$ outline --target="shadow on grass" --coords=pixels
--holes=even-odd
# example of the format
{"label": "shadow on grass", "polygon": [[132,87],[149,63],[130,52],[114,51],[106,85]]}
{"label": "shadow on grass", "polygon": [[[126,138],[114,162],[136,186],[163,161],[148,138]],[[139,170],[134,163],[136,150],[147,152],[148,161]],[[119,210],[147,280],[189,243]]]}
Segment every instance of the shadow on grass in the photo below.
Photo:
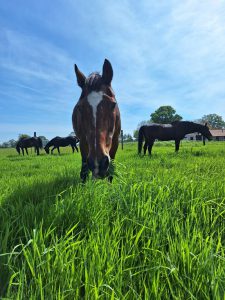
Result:
{"label": "shadow on grass", "polygon": [[[55,208],[57,200],[60,194],[70,193],[70,187],[74,187],[81,184],[78,175],[69,174],[66,176],[60,177],[44,182],[39,182],[24,186],[18,186],[11,195],[4,199],[0,205],[0,287],[0,298],[6,294],[7,289],[11,275],[15,272],[9,265],[9,254],[22,248],[18,245],[27,244],[28,240],[32,235],[34,229],[40,228],[48,230],[51,227],[57,227],[56,232],[61,235],[65,227],[64,220],[57,219],[57,224],[55,221]],[[58,224],[60,220],[62,224]]]}

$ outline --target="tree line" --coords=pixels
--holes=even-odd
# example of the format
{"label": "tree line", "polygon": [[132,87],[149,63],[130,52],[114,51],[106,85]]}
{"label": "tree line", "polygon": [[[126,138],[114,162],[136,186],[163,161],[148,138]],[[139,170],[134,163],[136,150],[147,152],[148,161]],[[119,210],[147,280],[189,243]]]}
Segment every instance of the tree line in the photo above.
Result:
{"label": "tree line", "polygon": [[[0,143],[0,148],[15,148],[17,143],[19,139],[24,138],[31,137],[27,134],[19,134],[18,136],[18,140],[10,139],[9,141],[5,142],[4,141],[1,145]],[[42,140],[43,145],[45,146],[47,144],[48,140],[45,136],[39,136]]]}
{"label": "tree line", "polygon": [[[169,124],[174,121],[179,121],[183,119],[182,115],[177,114],[175,109],[171,106],[160,106],[156,111],[150,114],[150,119],[145,121],[142,121],[137,125],[137,129],[133,132],[133,136],[129,133],[123,135],[123,138],[124,142],[129,142],[134,140],[132,139],[137,139],[138,137],[138,132],[140,127],[144,125],[149,125],[153,123],[165,124]],[[204,116],[196,120],[193,121],[197,123],[203,124],[207,123],[210,129],[220,129],[225,128],[225,123],[222,117],[214,113],[212,114],[204,115]],[[15,147],[17,142],[16,140],[12,139],[4,143],[0,144],[0,148]],[[48,139],[44,136],[40,136],[41,140],[42,138],[43,145],[47,145]],[[19,134],[18,139],[18,140],[22,137],[29,137],[29,135],[25,134]],[[74,132],[71,132],[70,135],[74,135]]]}
{"label": "tree line", "polygon": [[[15,148],[18,141],[19,140],[22,138],[26,138],[31,137],[30,135],[26,134],[19,134],[17,140],[11,139],[9,141],[5,142],[4,141],[1,145],[0,143],[0,148]],[[44,136],[38,136],[41,138],[43,146],[44,146],[50,141]],[[75,136],[75,134],[73,131],[68,135],[71,136]]]}

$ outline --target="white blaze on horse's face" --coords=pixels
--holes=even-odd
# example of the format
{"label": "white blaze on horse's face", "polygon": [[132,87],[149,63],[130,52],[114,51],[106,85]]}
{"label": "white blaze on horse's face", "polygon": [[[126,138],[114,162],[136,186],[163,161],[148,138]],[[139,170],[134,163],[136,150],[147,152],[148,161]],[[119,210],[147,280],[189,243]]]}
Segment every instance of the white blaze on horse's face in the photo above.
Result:
{"label": "white blaze on horse's face", "polygon": [[[90,105],[92,108],[93,118],[94,122],[95,138],[95,152],[97,149],[97,141],[96,130],[97,112],[97,107],[99,104],[103,99],[103,93],[102,91],[96,92],[97,91],[93,91],[87,96],[87,100]],[[96,158],[95,160],[95,168],[93,171],[93,176],[96,177],[98,176],[99,170],[99,164]]]}
{"label": "white blaze on horse's face", "polygon": [[97,91],[92,91],[87,97],[87,99],[89,103],[92,108],[93,114],[94,124],[95,130],[96,128],[96,122],[97,108],[98,104],[102,101],[103,97],[103,93],[102,91],[96,92]]}

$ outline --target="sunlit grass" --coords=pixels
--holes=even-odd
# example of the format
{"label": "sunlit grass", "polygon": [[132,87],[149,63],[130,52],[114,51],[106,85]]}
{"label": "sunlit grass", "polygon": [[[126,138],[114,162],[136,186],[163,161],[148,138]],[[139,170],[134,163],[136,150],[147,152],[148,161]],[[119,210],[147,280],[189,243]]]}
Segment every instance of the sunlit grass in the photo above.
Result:
{"label": "sunlit grass", "polygon": [[88,180],[85,185],[81,184],[79,177],[80,165],[80,154],[72,154],[70,148],[62,150],[62,155],[40,155],[18,156],[14,149],[0,149],[0,297],[11,299],[224,299],[225,287],[225,258],[224,254],[225,222],[225,143],[208,143],[205,147],[200,143],[191,143],[183,142],[179,153],[174,153],[174,143],[168,143],[158,143],[153,147],[152,156],[137,156],[137,144],[125,144],[123,152],[120,148],[116,160],[116,170],[112,185],[107,180],[97,181]]}

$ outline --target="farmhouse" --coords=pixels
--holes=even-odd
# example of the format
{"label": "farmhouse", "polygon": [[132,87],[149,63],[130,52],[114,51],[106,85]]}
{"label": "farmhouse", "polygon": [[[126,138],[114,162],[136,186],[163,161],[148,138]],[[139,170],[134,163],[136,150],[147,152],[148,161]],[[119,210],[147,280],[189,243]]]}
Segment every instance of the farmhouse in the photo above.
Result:
{"label": "farmhouse", "polygon": [[[213,140],[220,141],[225,141],[225,129],[214,129],[209,131],[211,132],[211,133],[213,137]],[[188,140],[201,141],[202,139],[202,135],[198,133],[190,133],[192,134],[187,134],[185,137],[186,140]]]}

